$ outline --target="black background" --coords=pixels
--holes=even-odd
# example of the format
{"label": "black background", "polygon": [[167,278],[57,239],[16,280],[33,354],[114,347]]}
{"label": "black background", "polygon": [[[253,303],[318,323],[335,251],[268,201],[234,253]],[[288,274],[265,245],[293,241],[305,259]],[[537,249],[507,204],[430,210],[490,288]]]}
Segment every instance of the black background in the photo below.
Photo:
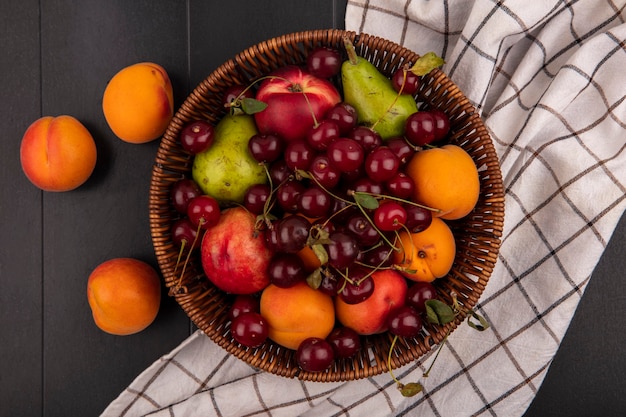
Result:
{"label": "black background", "polygon": [[[286,33],[310,29],[344,27],[346,1],[233,1],[21,0],[0,4],[0,222],[0,340],[0,416],[96,416],[142,371],[185,339],[194,329],[182,310],[164,293],[161,310],[154,324],[139,334],[118,338],[96,329],[86,299],[87,276],[99,263],[114,257],[135,257],[156,265],[148,224],[148,185],[158,141],[136,146],[116,139],[106,125],[101,108],[101,98],[107,81],[121,68],[143,60],[163,64],[172,80],[177,108],[192,89],[215,68],[236,53],[260,41]],[[525,416],[571,416],[622,415],[626,407],[622,380],[626,366],[622,348],[626,343],[622,322],[626,309],[624,245],[626,222],[621,222],[593,276],[560,349],[537,396]],[[19,144],[27,125],[43,115],[70,114],[81,120],[94,136],[98,150],[98,162],[93,176],[79,189],[65,193],[44,193],[30,184],[20,169]]]}

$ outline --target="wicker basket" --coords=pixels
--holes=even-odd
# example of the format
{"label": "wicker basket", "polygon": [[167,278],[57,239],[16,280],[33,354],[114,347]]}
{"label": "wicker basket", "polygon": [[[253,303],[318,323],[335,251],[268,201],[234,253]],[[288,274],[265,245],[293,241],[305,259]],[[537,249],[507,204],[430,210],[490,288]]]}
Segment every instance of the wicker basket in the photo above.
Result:
{"label": "wicker basket", "polygon": [[[193,254],[183,276],[174,271],[179,251],[170,236],[171,223],[180,217],[169,202],[170,187],[177,180],[190,176],[192,157],[179,146],[178,134],[188,122],[204,118],[216,124],[225,113],[221,101],[224,91],[232,84],[247,84],[281,66],[304,63],[307,52],[321,45],[343,50],[344,35],[352,40],[359,55],[367,59],[388,75],[405,63],[415,61],[419,55],[390,41],[369,35],[339,30],[319,30],[289,34],[262,42],[247,49],[219,67],[197,86],[174,116],[160,144],[152,173],[149,206],[151,232],[157,259],[167,287],[194,324],[225,350],[253,366],[279,376],[324,382],[355,380],[387,372],[387,359],[393,338],[387,333],[364,337],[362,350],[355,357],[338,361],[328,371],[317,373],[302,372],[296,364],[294,352],[269,341],[255,349],[242,347],[231,338],[227,313],[232,297],[215,288],[204,276],[198,254]],[[451,140],[469,152],[479,168],[481,187],[479,201],[474,211],[466,217],[450,224],[457,240],[457,254],[453,268],[447,277],[434,281],[443,302],[451,303],[450,293],[455,292],[461,305],[473,308],[485,288],[497,259],[503,225],[504,195],[499,162],[488,133],[474,108],[454,83],[441,71],[433,70],[423,81],[416,98],[422,109],[434,107],[444,110],[451,119]],[[413,339],[399,339],[394,346],[390,365],[393,369],[416,360],[442,341],[448,331],[454,330],[465,317],[462,313],[455,321],[445,326],[425,325],[423,335]]]}

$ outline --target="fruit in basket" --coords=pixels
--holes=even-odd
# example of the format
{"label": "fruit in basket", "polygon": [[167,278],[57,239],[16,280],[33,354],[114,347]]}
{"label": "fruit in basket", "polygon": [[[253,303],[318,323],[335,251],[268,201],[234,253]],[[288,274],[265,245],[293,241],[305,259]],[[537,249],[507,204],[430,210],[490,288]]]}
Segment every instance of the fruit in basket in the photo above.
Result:
{"label": "fruit in basket", "polygon": [[142,331],[152,323],[156,317],[159,310],[161,297],[161,288],[159,276],[154,268],[145,262],[131,258],[115,258],[106,261],[97,266],[90,274],[87,284],[87,296],[89,305],[92,311],[94,322],[102,330],[113,335],[129,335]]}
{"label": "fruit in basket", "polygon": [[421,332],[422,326],[422,318],[418,311],[408,305],[404,305],[390,312],[387,318],[387,327],[390,333],[399,336],[407,338],[408,337],[416,337]]}
{"label": "fruit in basket", "polygon": [[439,218],[435,217],[425,230],[415,233],[411,233],[405,230],[399,232],[397,245],[400,249],[393,253],[394,267],[407,278],[414,281],[420,281],[431,282],[446,275],[452,267],[456,253],[456,244],[454,236],[449,226]]}
{"label": "fruit in basket", "polygon": [[296,352],[296,360],[300,368],[309,372],[320,372],[330,367],[335,359],[333,347],[329,342],[322,338],[316,337],[311,337],[304,340],[299,346]]}
{"label": "fruit in basket", "polygon": [[256,229],[256,217],[245,209],[237,206],[222,211],[218,223],[205,231],[201,244],[201,263],[206,276],[213,284],[227,293],[240,294],[251,294],[261,291],[269,284],[268,267],[273,253],[266,247],[263,234]]}
{"label": "fruit in basket", "polygon": [[182,147],[191,154],[196,154],[205,151],[212,145],[214,138],[214,126],[206,120],[196,120],[186,125],[182,130],[179,137]]}
{"label": "fruit in basket", "polygon": [[425,314],[426,310],[426,302],[437,297],[437,290],[431,282],[425,282],[415,282],[408,288],[407,295],[406,304],[412,307],[421,314]]}
{"label": "fruit in basket", "polygon": [[335,297],[335,308],[338,321],[343,325],[350,328],[363,335],[368,335],[380,333],[387,330],[387,315],[394,309],[404,305],[408,286],[407,282],[401,274],[393,270],[387,269],[382,269],[374,272],[371,276],[374,281],[374,292],[365,300],[356,304],[350,304],[343,301],[341,297]]}
{"label": "fruit in basket", "polygon": [[408,67],[403,67],[398,69],[392,74],[391,79],[392,85],[395,90],[402,94],[407,94],[412,95],[416,94],[418,90],[421,83],[421,77],[411,71]]}
{"label": "fruit in basket", "polygon": [[110,128],[117,137],[129,143],[143,143],[151,141],[163,135],[173,115],[173,88],[166,70],[160,65],[149,62],[141,62],[122,69],[112,77],[105,88],[102,100],[102,107],[105,118]]}
{"label": "fruit in basket", "polygon": [[236,341],[241,344],[248,347],[257,347],[263,344],[266,340],[268,336],[268,326],[266,321],[258,312],[246,312],[239,315],[233,319],[230,326],[231,334]]}
{"label": "fruit in basket", "polygon": [[328,110],[341,101],[340,95],[336,87],[328,80],[316,77],[296,66],[285,66],[271,73],[260,85],[255,98],[267,105],[266,109],[254,114],[259,131],[264,134],[276,134],[288,142],[298,139],[304,139],[309,129],[322,119]]}
{"label": "fruit in basket", "polygon": [[335,358],[348,358],[354,356],[360,350],[362,345],[360,335],[351,328],[343,326],[337,326],[326,339],[331,345],[333,349]]}
{"label": "fruit in basket", "polygon": [[267,182],[267,176],[264,169],[251,155],[248,149],[248,140],[258,133],[253,117],[249,115],[242,114],[238,115],[227,115],[222,118],[215,127],[213,143],[208,149],[195,155],[192,170],[192,177],[204,193],[214,198],[223,204],[232,203],[242,203],[247,189],[254,184],[262,184]]}
{"label": "fruit in basket", "polygon": [[278,344],[289,349],[296,350],[302,341],[310,337],[326,338],[331,332],[335,324],[335,314],[332,297],[314,289],[303,281],[288,288],[281,288],[274,285],[270,285],[264,289],[261,295],[260,308],[261,315],[265,318],[269,326],[269,338]]}
{"label": "fruit in basket", "polygon": [[418,111],[417,105],[414,98],[407,94],[399,94],[394,88],[390,79],[383,74],[371,63],[364,58],[358,56],[352,44],[346,41],[346,48],[348,55],[348,60],[344,61],[341,72],[344,96],[344,101],[356,109],[359,123],[370,127],[379,133],[383,139],[403,135],[405,122],[408,116]]}
{"label": "fruit in basket", "polygon": [[97,151],[95,143],[91,134],[78,120],[71,116],[64,115],[56,117],[47,116],[34,121],[27,129],[22,139],[20,147],[20,156],[21,166],[26,176],[34,185],[43,190],[60,192],[72,190],[83,184],[91,175],[95,167],[97,159]]}
{"label": "fruit in basket", "polygon": [[480,182],[477,168],[471,156],[460,146],[452,144],[447,144],[440,147],[426,149],[415,153],[406,167],[406,173],[415,181],[415,188],[414,201],[439,210],[432,215],[448,220],[454,220],[459,219],[469,214],[477,204],[480,190]]}
{"label": "fruit in basket", "polygon": [[338,74],[341,69],[341,56],[338,50],[327,47],[318,47],[307,54],[306,67],[311,74],[321,78],[330,78]]}

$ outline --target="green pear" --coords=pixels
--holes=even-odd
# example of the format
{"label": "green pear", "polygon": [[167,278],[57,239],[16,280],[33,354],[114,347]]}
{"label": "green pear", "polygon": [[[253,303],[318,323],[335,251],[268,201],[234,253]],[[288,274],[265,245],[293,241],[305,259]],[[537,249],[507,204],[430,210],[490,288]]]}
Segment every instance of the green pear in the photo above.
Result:
{"label": "green pear", "polygon": [[400,94],[394,89],[390,79],[380,72],[372,63],[357,55],[353,45],[347,40],[345,44],[349,59],[343,62],[341,72],[344,97],[344,101],[352,106],[358,111],[358,123],[372,128],[384,139],[403,135],[405,123],[409,115],[418,111],[417,104],[412,95]]}
{"label": "green pear", "polygon": [[223,117],[215,127],[213,144],[206,150],[195,155],[192,170],[192,176],[204,193],[213,197],[225,206],[234,203],[242,203],[246,191],[251,185],[268,182],[265,169],[250,154],[248,148],[248,140],[258,132],[253,116],[244,114],[234,115],[229,114]]}

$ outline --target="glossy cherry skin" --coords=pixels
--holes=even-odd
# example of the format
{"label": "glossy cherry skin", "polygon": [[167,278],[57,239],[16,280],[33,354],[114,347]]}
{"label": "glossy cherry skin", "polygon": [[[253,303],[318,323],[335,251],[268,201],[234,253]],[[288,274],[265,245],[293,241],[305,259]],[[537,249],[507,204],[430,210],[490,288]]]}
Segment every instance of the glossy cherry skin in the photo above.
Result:
{"label": "glossy cherry skin", "polygon": [[437,291],[435,287],[432,283],[426,282],[415,282],[408,288],[406,298],[406,304],[412,307],[420,313],[424,314],[426,311],[426,301],[437,298]]}
{"label": "glossy cherry skin", "polygon": [[331,345],[334,352],[335,358],[348,358],[354,356],[360,349],[362,344],[361,343],[360,335],[355,331],[348,327],[342,326],[334,329],[326,339]]}
{"label": "glossy cherry skin", "polygon": [[312,372],[320,372],[329,368],[334,363],[334,352],[331,344],[324,339],[316,337],[310,337],[301,342],[296,352],[296,359],[299,367],[305,371]]}
{"label": "glossy cherry skin", "polygon": [[387,318],[388,331],[398,336],[405,337],[416,337],[420,332],[422,328],[422,320],[420,315],[412,306],[404,305],[392,311]]}
{"label": "glossy cherry skin", "polygon": [[245,346],[254,348],[263,344],[267,339],[269,331],[269,326],[263,317],[258,312],[246,312],[239,315],[232,320],[230,327],[232,337],[239,343]]}
{"label": "glossy cherry skin", "polygon": [[374,280],[369,276],[360,279],[352,274],[351,275],[352,282],[347,282],[339,295],[346,304],[357,304],[362,302],[369,298],[374,291],[375,285]]}
{"label": "glossy cherry skin", "polygon": [[232,320],[241,314],[248,312],[260,312],[260,298],[255,296],[246,294],[239,294],[241,295],[236,295],[230,308],[228,313],[231,320]]}

